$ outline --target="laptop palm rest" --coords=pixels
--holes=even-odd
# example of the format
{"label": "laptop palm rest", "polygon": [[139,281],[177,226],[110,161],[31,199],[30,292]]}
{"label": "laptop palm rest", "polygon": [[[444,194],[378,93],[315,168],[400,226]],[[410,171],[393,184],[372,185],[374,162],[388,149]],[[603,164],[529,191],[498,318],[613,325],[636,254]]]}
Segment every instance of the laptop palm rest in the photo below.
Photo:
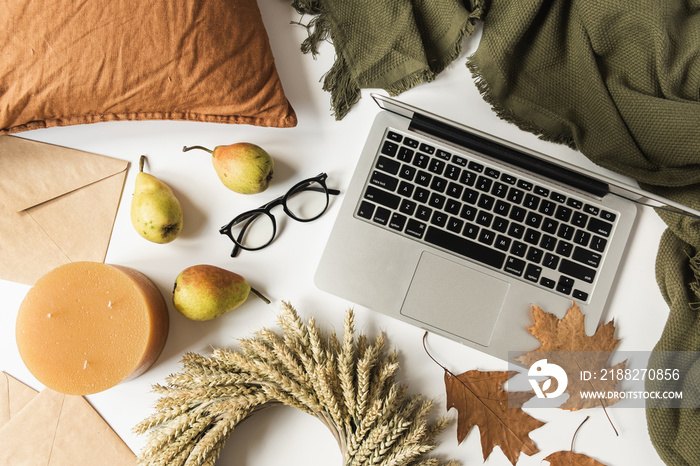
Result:
{"label": "laptop palm rest", "polygon": [[505,300],[510,284],[495,277],[427,252],[423,251],[401,309],[401,314],[419,322],[451,334],[460,339],[465,339],[484,346],[488,346]]}

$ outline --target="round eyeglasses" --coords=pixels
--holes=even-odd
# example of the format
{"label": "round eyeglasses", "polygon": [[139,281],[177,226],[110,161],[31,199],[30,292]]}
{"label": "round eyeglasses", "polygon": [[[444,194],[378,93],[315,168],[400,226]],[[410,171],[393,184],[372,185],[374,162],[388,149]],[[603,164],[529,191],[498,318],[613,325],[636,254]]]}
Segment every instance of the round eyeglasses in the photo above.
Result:
{"label": "round eyeglasses", "polygon": [[284,195],[279,197],[256,209],[245,212],[237,216],[219,230],[221,234],[228,236],[235,244],[230,257],[236,257],[241,249],[250,250],[258,250],[266,247],[273,241],[276,235],[276,221],[271,212],[272,208],[281,204],[285,213],[294,220],[301,222],[310,222],[320,217],[326,210],[329,204],[329,195],[338,195],[341,191],[334,189],[329,189],[326,185],[327,174],[322,173],[315,177],[303,180],[296,184]]}

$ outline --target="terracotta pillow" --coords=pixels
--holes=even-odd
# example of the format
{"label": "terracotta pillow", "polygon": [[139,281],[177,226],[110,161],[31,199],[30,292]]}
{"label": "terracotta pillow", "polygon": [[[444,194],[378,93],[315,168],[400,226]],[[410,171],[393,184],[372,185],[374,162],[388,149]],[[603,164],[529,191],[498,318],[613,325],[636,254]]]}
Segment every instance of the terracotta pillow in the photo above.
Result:
{"label": "terracotta pillow", "polygon": [[10,0],[5,3],[0,21],[0,135],[39,128],[116,120],[189,120],[224,123],[242,123],[261,126],[289,127],[296,125],[296,116],[283,91],[256,0],[188,0],[166,1],[120,0],[78,2],[71,0]]}

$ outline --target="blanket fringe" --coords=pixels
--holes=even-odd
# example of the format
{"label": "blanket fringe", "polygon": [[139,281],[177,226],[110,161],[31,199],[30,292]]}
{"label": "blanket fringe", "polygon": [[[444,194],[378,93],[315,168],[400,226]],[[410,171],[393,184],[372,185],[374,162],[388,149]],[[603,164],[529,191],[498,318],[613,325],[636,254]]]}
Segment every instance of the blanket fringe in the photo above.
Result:
{"label": "blanket fringe", "polygon": [[[696,298],[700,301],[700,254],[696,254],[696,255],[690,258],[689,263],[690,268],[693,273],[695,280],[689,284],[691,291],[695,294]],[[700,302],[690,303],[692,309],[696,310],[700,310]]]}
{"label": "blanket fringe", "polygon": [[341,56],[337,56],[335,61],[331,68],[323,77],[323,90],[331,93],[331,101],[332,113],[336,120],[340,120],[345,117],[354,104],[358,102],[361,96],[361,90],[353,78],[350,70],[346,62]]}
{"label": "blanket fringe", "polygon": [[292,22],[292,24],[300,25],[306,28],[308,35],[306,39],[302,42],[301,49],[302,53],[306,54],[311,53],[314,58],[317,56],[320,43],[330,39],[331,26],[331,22],[328,16],[323,9],[320,0],[293,0],[292,5],[300,15],[313,15],[313,18],[306,24],[299,22]]}
{"label": "blanket fringe", "polygon": [[572,137],[563,136],[562,134],[548,131],[539,126],[520,117],[515,113],[504,106],[494,94],[489,84],[483,76],[478,66],[473,59],[473,55],[468,58],[466,66],[470,70],[476,86],[482,97],[491,107],[498,117],[506,121],[515,125],[519,128],[535,135],[544,140],[565,145],[573,149],[577,149],[576,143]]}

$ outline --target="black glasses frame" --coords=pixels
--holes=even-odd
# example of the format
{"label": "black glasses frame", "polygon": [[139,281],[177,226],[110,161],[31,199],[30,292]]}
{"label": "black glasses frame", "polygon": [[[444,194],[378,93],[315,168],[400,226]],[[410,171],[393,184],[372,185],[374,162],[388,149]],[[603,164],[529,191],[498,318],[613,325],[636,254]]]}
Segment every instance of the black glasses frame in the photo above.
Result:
{"label": "black glasses frame", "polygon": [[[241,249],[253,251],[263,249],[273,242],[276,236],[277,230],[275,216],[271,213],[271,209],[281,204],[285,213],[291,218],[300,222],[309,222],[317,219],[324,214],[328,207],[329,203],[329,195],[336,195],[340,194],[340,190],[328,188],[326,184],[327,174],[323,172],[317,176],[300,181],[289,189],[287,193],[269,202],[258,208],[240,214],[219,230],[220,233],[229,237],[234,244],[231,257],[236,257]],[[326,199],[326,204],[322,211],[317,215],[311,218],[300,218],[294,215],[287,205],[287,201],[291,195],[307,190],[315,190],[311,187],[314,183],[318,183],[323,189]],[[241,244],[241,241],[251,223],[261,215],[266,215],[271,220],[273,231],[270,240],[261,246],[253,247],[247,247]],[[240,223],[248,221],[241,229],[237,237],[232,234],[232,228]]]}

